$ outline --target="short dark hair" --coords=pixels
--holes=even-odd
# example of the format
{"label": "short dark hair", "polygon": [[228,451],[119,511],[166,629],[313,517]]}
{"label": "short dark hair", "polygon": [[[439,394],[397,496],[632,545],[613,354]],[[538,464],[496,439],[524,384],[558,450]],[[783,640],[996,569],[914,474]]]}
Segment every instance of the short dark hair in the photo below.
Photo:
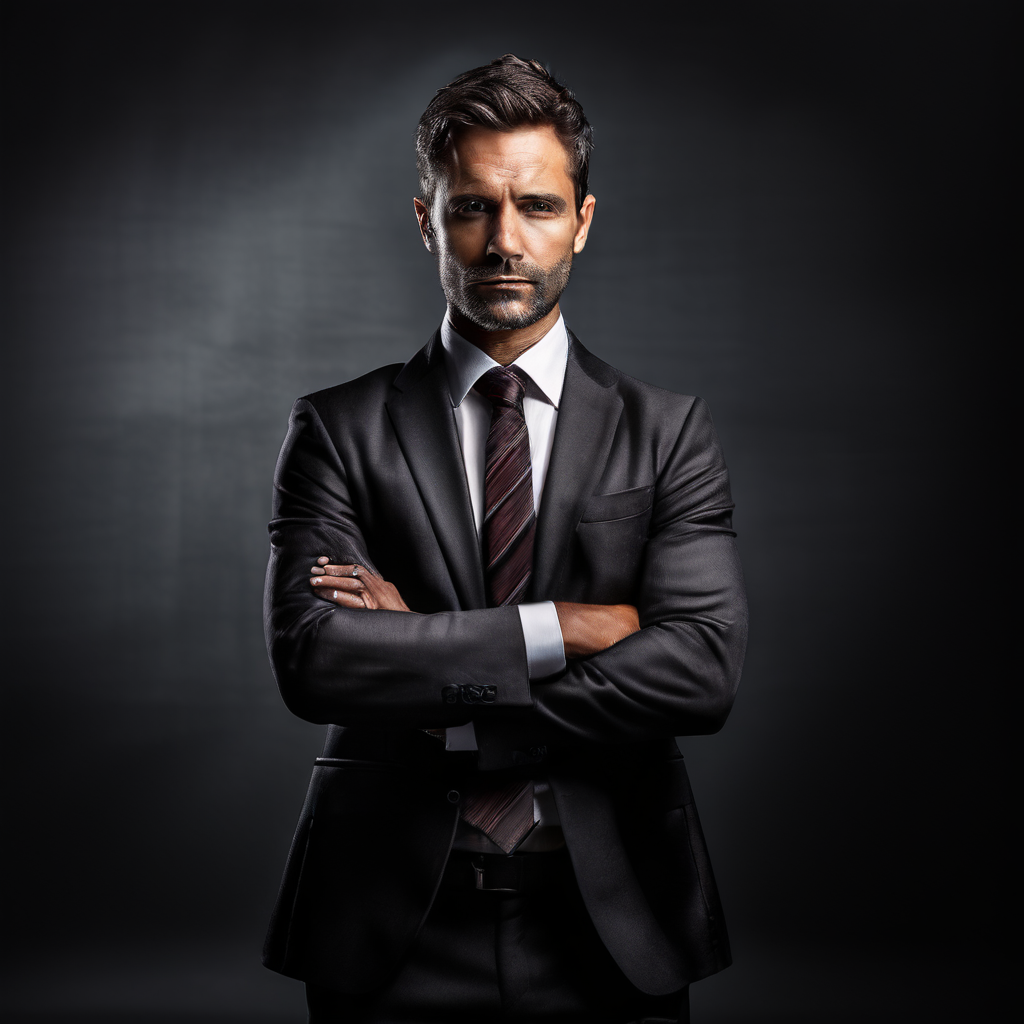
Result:
{"label": "short dark hair", "polygon": [[454,133],[461,126],[477,126],[499,131],[511,131],[519,127],[550,125],[569,154],[568,169],[575,186],[576,208],[580,208],[588,192],[589,161],[592,148],[592,129],[581,106],[571,91],[560,83],[537,60],[524,60],[512,54],[506,54],[485,65],[465,72],[437,92],[420,119],[416,136],[417,163],[423,199],[428,205],[432,202],[439,174],[444,170],[447,149]]}

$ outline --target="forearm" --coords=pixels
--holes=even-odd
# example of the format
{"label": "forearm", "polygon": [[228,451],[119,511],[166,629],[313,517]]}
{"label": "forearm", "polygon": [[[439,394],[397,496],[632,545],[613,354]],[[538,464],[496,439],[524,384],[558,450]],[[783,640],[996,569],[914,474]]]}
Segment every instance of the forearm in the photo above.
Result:
{"label": "forearm", "polygon": [[305,573],[299,579],[290,567],[303,559],[275,548],[268,571],[265,624],[269,654],[284,700],[293,712],[309,721],[396,727],[442,727],[509,706],[527,706],[531,703],[525,648],[518,612],[514,607],[424,614],[392,611],[344,609],[315,596]]}
{"label": "forearm", "polygon": [[569,749],[646,742],[667,736],[708,734],[721,729],[732,705],[740,673],[745,636],[714,634],[690,625],[668,624],[645,628],[595,657],[570,662],[564,675],[533,686],[533,701],[530,707],[511,708],[501,716],[477,723],[477,738],[484,768],[496,768],[515,763],[516,751],[543,749],[547,756],[555,757]]}
{"label": "forearm", "polygon": [[554,602],[566,658],[581,658],[596,654],[619,642],[639,629],[639,621],[636,607],[624,604],[612,605],[588,604],[569,602]]}
{"label": "forearm", "polygon": [[444,727],[507,706],[528,706],[531,702],[521,630],[513,608],[510,614],[504,610],[437,613],[430,615],[407,615],[384,611],[363,614],[337,609],[322,614],[312,629],[296,639],[287,635],[269,646],[284,699],[293,712],[313,722],[394,727]]}
{"label": "forearm", "polygon": [[532,685],[533,701],[529,708],[516,709],[476,729],[483,758],[489,768],[508,763],[514,751],[545,748],[552,757],[568,747],[641,742],[672,735],[707,734],[722,728],[736,693],[746,647],[747,623],[745,592],[732,537],[724,534],[701,533],[675,543],[660,542],[650,556],[640,614],[643,628],[593,656],[570,660],[564,673]]}
{"label": "forearm", "polygon": [[546,685],[535,686],[532,712],[536,725],[549,740],[623,742],[639,741],[654,735],[706,734],[720,730],[732,706],[741,671],[746,637],[745,623],[731,629],[671,621],[646,628],[594,657],[571,662],[564,674]]}

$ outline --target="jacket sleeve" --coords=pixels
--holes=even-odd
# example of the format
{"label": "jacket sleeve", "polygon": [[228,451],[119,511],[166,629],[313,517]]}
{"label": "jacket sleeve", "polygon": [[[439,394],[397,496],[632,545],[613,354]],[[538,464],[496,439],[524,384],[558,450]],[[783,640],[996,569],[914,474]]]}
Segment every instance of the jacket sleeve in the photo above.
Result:
{"label": "jacket sleeve", "polygon": [[500,717],[477,721],[482,766],[495,767],[520,759],[522,750],[552,753],[565,746],[642,742],[663,736],[712,733],[721,728],[731,707],[739,680],[746,645],[747,615],[745,591],[731,523],[732,504],[726,469],[706,403],[695,399],[656,481],[650,531],[642,561],[637,602],[642,629],[599,654],[570,662],[561,675],[532,685],[534,701],[529,709],[510,709]]}
{"label": "jacket sleeve", "polygon": [[384,727],[440,727],[462,723],[479,714],[531,703],[525,645],[516,607],[425,613],[346,610],[315,596],[309,580],[317,556],[328,555],[335,564],[357,563],[373,568],[344,465],[312,402],[302,398],[295,404],[275,475],[271,545],[264,600],[264,623],[269,656],[285,702],[296,715],[313,722]]}

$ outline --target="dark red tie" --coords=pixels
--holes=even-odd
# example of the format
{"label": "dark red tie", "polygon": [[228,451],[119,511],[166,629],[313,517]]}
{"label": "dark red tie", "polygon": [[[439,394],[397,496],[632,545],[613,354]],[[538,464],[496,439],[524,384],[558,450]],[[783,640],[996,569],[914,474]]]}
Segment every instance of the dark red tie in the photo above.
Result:
{"label": "dark red tie", "polygon": [[[526,378],[516,367],[495,367],[485,373],[473,387],[492,405],[492,417],[485,450],[484,514],[482,534],[488,599],[491,607],[521,603],[531,576],[535,525],[530,446],[523,410]],[[506,853],[511,853],[534,828],[533,781],[514,781],[498,788],[483,788],[465,797],[461,812],[463,819],[484,833]]]}
{"label": "dark red tie", "polygon": [[523,408],[526,380],[519,369],[511,367],[494,367],[482,376],[474,388],[492,404],[492,417],[486,444],[483,535],[489,604],[493,606],[519,604],[524,595],[531,576],[535,523],[530,446]]}

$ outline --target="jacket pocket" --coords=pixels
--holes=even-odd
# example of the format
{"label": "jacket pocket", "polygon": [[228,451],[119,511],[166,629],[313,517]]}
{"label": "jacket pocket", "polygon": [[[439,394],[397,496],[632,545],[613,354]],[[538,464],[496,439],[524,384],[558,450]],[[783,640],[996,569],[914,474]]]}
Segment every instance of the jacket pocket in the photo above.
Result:
{"label": "jacket pocket", "polygon": [[624,491],[592,496],[576,529],[581,559],[579,578],[587,581],[585,587],[577,599],[597,603],[635,603],[643,552],[647,541],[652,509],[653,486],[645,486]]}
{"label": "jacket pocket", "polygon": [[616,492],[592,496],[585,507],[581,523],[613,522],[638,516],[651,509],[653,498],[653,484]]}

